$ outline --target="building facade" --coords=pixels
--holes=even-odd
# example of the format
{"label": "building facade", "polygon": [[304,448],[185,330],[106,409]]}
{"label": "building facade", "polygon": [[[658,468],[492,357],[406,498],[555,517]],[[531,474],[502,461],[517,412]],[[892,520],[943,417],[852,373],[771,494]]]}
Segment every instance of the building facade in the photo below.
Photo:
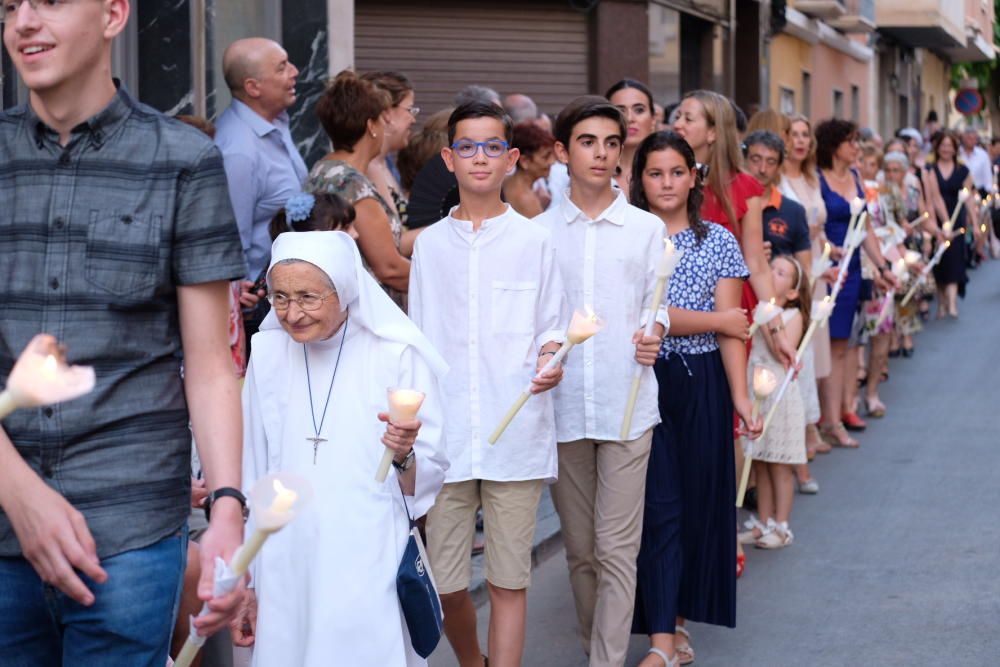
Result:
{"label": "building facade", "polygon": [[[422,3],[394,0],[132,0],[133,19],[114,50],[114,72],[143,101],[169,114],[190,113],[214,119],[230,101],[221,72],[222,51],[237,38],[260,35],[281,41],[300,70],[299,101],[292,110],[292,134],[309,162],[325,153],[327,142],[312,111],[328,77],[348,66],[358,70],[393,69],[406,73],[415,83],[418,105],[428,113],[450,105],[454,92],[471,82],[491,86],[503,94],[518,92],[533,96],[543,111],[554,114],[576,95],[601,92],[625,76],[648,82],[659,104],[670,104],[692,89],[709,88],[733,97],[748,113],[766,106],[818,119],[839,115],[887,132],[904,125],[918,125],[932,108],[943,121],[949,116],[949,69],[952,62],[992,59],[993,4],[991,0],[440,0]],[[4,107],[27,99],[5,53],[0,58]]]}

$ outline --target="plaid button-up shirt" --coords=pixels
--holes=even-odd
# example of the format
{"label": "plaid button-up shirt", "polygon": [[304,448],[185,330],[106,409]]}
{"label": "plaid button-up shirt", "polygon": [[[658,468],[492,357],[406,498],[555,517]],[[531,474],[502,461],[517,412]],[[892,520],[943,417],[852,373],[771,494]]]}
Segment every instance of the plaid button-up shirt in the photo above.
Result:
{"label": "plaid button-up shirt", "polygon": [[[106,109],[74,129],[66,147],[26,104],[0,114],[0,385],[4,384],[15,360],[32,336],[40,332],[51,333],[68,346],[68,362],[94,366],[98,384],[90,395],[64,404],[18,411],[3,421],[3,428],[30,467],[85,515],[102,558],[154,543],[183,526],[189,511],[190,433],[180,370],[182,355],[176,287],[242,277],[245,268],[220,153],[205,135],[137,102],[121,87]],[[20,548],[8,519],[0,510],[0,556],[19,555]]]}

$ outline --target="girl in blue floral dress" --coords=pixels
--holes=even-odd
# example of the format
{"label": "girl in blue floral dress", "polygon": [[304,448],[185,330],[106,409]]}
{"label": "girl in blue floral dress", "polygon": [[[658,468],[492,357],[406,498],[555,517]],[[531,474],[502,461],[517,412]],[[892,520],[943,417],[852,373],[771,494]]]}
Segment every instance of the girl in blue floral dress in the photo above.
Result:
{"label": "girl in blue floral dress", "polygon": [[[655,428],[648,469],[642,541],[638,561],[638,578],[633,633],[649,634],[652,648],[640,667],[672,667],[681,659],[688,663],[694,656],[683,625],[684,619],[735,627],[736,558],[736,525],[733,412],[739,415],[752,438],[760,434],[762,419],[753,420],[746,380],[746,318],[739,308],[743,281],[750,275],[736,238],[722,226],[699,219],[703,183],[691,148],[677,133],[653,133],[639,146],[634,160],[631,202],[661,217],[672,242],[684,253],[667,289],[672,324],[655,366],[662,423]],[[675,632],[684,635],[675,644]]]}

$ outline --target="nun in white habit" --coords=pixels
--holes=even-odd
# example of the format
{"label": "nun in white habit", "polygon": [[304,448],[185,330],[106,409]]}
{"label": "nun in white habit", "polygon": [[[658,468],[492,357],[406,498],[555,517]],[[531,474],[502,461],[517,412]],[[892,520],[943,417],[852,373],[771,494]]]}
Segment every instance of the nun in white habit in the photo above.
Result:
{"label": "nun in white habit", "polygon": [[[258,478],[279,471],[294,472],[311,480],[316,496],[292,524],[270,538],[254,563],[247,615],[237,621],[234,639],[240,644],[254,643],[253,665],[260,667],[351,665],[409,666],[426,664],[412,650],[396,592],[395,577],[410,531],[401,491],[405,492],[414,519],[427,513],[441,487],[448,464],[440,444],[442,411],[438,382],[448,367],[429,342],[363,268],[356,244],[346,233],[325,231],[281,234],[274,243],[267,279],[273,307],[254,339],[243,394],[245,440],[243,482],[248,490]],[[427,394],[417,421],[388,424],[386,388],[414,388]],[[408,465],[404,473],[394,468],[382,484],[374,479],[386,445],[395,450],[395,461]],[[253,595],[257,604],[255,628],[253,621]]]}

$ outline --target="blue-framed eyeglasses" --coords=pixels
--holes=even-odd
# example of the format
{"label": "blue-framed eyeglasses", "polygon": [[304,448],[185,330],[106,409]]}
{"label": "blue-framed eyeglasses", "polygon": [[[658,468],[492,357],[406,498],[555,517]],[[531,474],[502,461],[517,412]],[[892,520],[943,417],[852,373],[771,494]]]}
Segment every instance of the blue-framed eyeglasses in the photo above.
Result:
{"label": "blue-framed eyeglasses", "polygon": [[481,146],[484,154],[490,158],[497,158],[504,154],[508,149],[509,145],[505,140],[494,139],[483,142],[476,142],[469,140],[461,140],[456,142],[451,145],[452,150],[460,157],[468,159],[474,157],[478,152]]}

